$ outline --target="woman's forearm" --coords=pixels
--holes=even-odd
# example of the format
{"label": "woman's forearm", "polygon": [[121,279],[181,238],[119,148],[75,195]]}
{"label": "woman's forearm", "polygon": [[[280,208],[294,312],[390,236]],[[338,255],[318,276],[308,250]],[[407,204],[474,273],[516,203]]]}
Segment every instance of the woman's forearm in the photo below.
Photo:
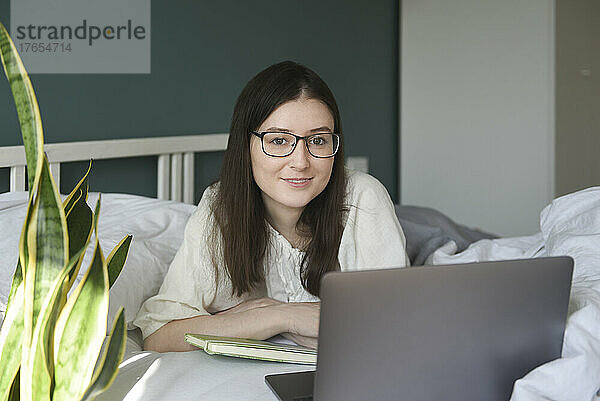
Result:
{"label": "woman's forearm", "polygon": [[171,321],[146,338],[144,342],[144,349],[161,352],[174,351],[186,351],[198,349],[184,341],[185,333],[197,333],[202,334],[245,338],[261,340],[269,338],[277,334],[288,331],[288,322],[285,312],[285,308],[276,305],[250,309],[242,312],[226,314],[204,315],[186,319]]}

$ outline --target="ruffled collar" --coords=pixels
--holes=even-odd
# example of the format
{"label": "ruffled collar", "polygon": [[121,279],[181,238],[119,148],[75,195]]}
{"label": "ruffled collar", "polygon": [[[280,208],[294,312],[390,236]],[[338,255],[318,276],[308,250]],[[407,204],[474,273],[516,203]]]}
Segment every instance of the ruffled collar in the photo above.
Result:
{"label": "ruffled collar", "polygon": [[298,255],[304,255],[305,252],[300,249],[293,247],[291,243],[281,234],[267,221],[267,226],[269,230],[276,242],[280,244],[286,249]]}

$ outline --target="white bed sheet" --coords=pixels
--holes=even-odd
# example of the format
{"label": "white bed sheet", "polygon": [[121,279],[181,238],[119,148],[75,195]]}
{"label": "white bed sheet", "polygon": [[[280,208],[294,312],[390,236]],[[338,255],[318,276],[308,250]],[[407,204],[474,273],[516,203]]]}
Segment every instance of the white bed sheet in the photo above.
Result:
{"label": "white bed sheet", "polygon": [[135,401],[161,401],[196,400],[217,401],[240,400],[278,400],[265,383],[264,378],[266,374],[315,370],[312,366],[232,358],[221,356],[211,356],[201,351],[159,353],[141,351],[141,332],[137,329],[128,332],[128,339],[126,355],[116,379],[110,388],[95,400],[100,401],[112,401],[116,400]]}
{"label": "white bed sheet", "polygon": [[[429,257],[430,264],[440,264],[559,255],[571,255],[576,263],[562,358],[539,367],[516,382],[512,401],[552,400],[600,400],[600,279],[600,186],[557,199],[541,213],[541,232],[533,236],[479,241],[457,255],[455,245],[451,241]],[[293,365],[210,356],[200,351],[162,354],[142,351],[140,330],[129,330],[126,356],[114,385],[98,400],[187,400],[276,400],[274,396],[264,383],[264,374],[292,371],[310,370],[307,366]],[[129,257],[122,274],[111,291],[111,314],[120,305],[126,305],[126,319],[130,323],[142,302],[158,290],[169,263],[181,242],[185,223],[193,210],[193,206],[123,194],[103,194],[99,237],[106,253],[127,233],[134,235]],[[0,316],[3,310],[17,258],[16,246],[25,212],[26,193],[0,194],[0,228],[4,234],[0,241],[0,251],[3,256],[0,266]],[[89,203],[95,205],[96,195],[91,193]]]}

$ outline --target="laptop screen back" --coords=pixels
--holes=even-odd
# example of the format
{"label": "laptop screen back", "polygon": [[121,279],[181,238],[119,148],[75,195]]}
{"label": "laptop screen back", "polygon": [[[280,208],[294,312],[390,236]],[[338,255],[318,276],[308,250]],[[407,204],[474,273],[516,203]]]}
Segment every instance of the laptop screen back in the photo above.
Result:
{"label": "laptop screen back", "polygon": [[558,257],[444,266],[336,273],[327,274],[322,281],[319,350],[315,388],[316,400],[461,400],[506,400],[510,398],[514,381],[541,364],[560,357],[568,304],[573,263],[570,257]]}

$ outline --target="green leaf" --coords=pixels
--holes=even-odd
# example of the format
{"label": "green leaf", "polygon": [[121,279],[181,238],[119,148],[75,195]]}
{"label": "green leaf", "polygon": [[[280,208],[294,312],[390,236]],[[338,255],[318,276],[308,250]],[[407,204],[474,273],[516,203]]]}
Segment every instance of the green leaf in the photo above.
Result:
{"label": "green leaf", "polygon": [[34,400],[50,399],[51,389],[53,382],[54,373],[53,348],[53,335],[56,322],[59,313],[62,306],[61,295],[66,292],[65,287],[68,283],[68,278],[74,267],[79,261],[84,252],[86,247],[84,245],[62,270],[54,282],[50,292],[44,301],[43,308],[40,312],[33,334],[32,347],[35,347],[33,357],[31,360],[31,370],[34,374],[32,382],[33,387],[32,392]]}
{"label": "green leaf", "polygon": [[28,169],[28,183],[30,192],[37,186],[33,183],[38,176],[43,156],[43,134],[41,118],[35,94],[30,80],[15,46],[10,37],[3,24],[0,22],[0,57],[10,86],[12,91],[17,111],[22,133]]}
{"label": "green leaf", "polygon": [[[41,290],[35,283],[36,269],[29,273],[28,268],[33,259],[34,267],[38,256],[35,242],[36,238],[31,233],[37,230],[37,222],[32,215],[32,207],[35,190],[41,177],[43,154],[43,134],[40,115],[34,91],[26,71],[13,43],[4,27],[0,22],[0,57],[13,94],[21,128],[28,168],[29,200],[27,214],[20,242],[20,256],[11,291],[11,303],[15,304],[13,310],[22,309],[23,322],[19,318],[13,319],[13,324],[9,324],[4,335],[8,337],[3,341],[1,358],[13,360],[19,348],[9,349],[7,342],[13,342],[15,333],[20,331],[21,341],[25,341],[25,346],[22,347],[21,362],[26,362],[30,357],[29,347],[34,323],[36,316],[33,311],[40,306],[33,303],[35,292]],[[22,396],[26,399],[31,399],[30,388],[31,372],[24,371],[22,375],[22,387],[26,391]],[[3,364],[8,378],[19,370],[12,362],[9,366]],[[54,224],[47,225],[42,224],[41,231],[53,231]],[[23,287],[23,300],[17,300],[21,283]],[[44,258],[49,255],[43,252],[40,256]],[[0,392],[6,388],[2,384]],[[45,216],[42,211],[42,220]],[[30,280],[26,280],[29,274]],[[30,230],[33,225],[34,231]]]}
{"label": "green leaf", "polygon": [[[56,286],[56,281],[68,262],[68,238],[66,230],[66,220],[59,195],[51,175],[47,161],[44,157],[34,205],[27,235],[27,241],[29,245],[29,260],[24,281],[25,285],[24,330],[21,370],[22,383],[21,388],[21,396],[26,400],[32,399],[39,400],[50,399],[50,394],[52,377],[45,360],[48,353],[44,348],[47,344],[37,344],[44,339],[42,335],[34,335],[35,328],[38,323],[39,317],[47,307],[48,298]],[[43,355],[43,362],[37,361],[41,347]]]}
{"label": "green leaf", "polygon": [[[65,213],[67,217],[76,200],[83,195],[84,201],[87,201],[88,195],[88,184],[87,179],[90,172],[92,164],[92,159],[89,163],[88,169],[84,175],[75,187],[68,196],[63,203],[64,207]],[[82,192],[82,195],[79,193]]]}
{"label": "green leaf", "polygon": [[94,252],[91,265],[86,274],[67,301],[59,316],[55,330],[55,345],[54,349],[55,373],[55,383],[53,399],[62,401],[79,400],[83,395],[91,380],[95,364],[106,333],[109,285],[107,267],[98,242],[97,226],[100,204],[100,198],[95,208],[94,225],[96,233]]}
{"label": "green leaf", "polygon": [[9,305],[18,287],[21,283],[23,279],[22,272],[22,271],[20,260],[17,262],[17,266],[14,273],[10,291],[8,299],[8,303]]}
{"label": "green leaf", "polygon": [[[11,380],[14,384],[15,377],[17,377],[21,363],[21,351],[23,347],[23,343],[25,296],[25,283],[23,283],[23,272],[22,265],[27,265],[29,258],[29,249],[27,243],[27,236],[28,228],[31,223],[33,204],[34,199],[32,195],[33,191],[30,192],[25,219],[19,242],[19,258],[8,297],[8,301],[5,315],[2,327],[0,327],[0,365],[4,371],[0,378],[0,400],[4,401],[9,397],[8,393],[11,388]],[[18,382],[16,387],[19,387]]]}
{"label": "green leaf", "polygon": [[[34,191],[30,191],[28,206],[19,244],[19,261],[18,261],[9,295],[5,317],[0,332],[0,366],[2,366],[4,372],[0,377],[0,400],[5,401],[7,398],[13,401],[15,392],[18,393],[15,389],[20,387],[20,383],[15,383],[17,377],[19,377],[22,356],[24,329],[25,289],[25,284],[23,281],[23,270],[21,266],[27,266],[29,258],[29,248],[27,240],[27,233],[32,220],[32,213],[34,201],[33,194]],[[11,382],[12,386],[13,391],[11,391]]]}
{"label": "green leaf", "polygon": [[108,341],[108,345],[102,356],[98,370],[91,384],[86,391],[81,401],[92,400],[110,386],[114,380],[118,372],[119,366],[123,358],[126,346],[126,327],[124,315],[124,309],[121,307],[114,322]]}
{"label": "green leaf", "polygon": [[0,377],[0,400],[4,401],[9,397],[8,392],[11,390],[11,381],[14,389],[20,387],[19,383],[15,384],[15,379],[19,373],[22,356],[22,347],[24,331],[24,324],[25,284],[23,281],[23,271],[22,266],[27,266],[29,258],[29,248],[27,238],[28,229],[32,221],[32,213],[34,202],[33,191],[30,191],[27,210],[19,244],[19,259],[13,280],[9,296],[5,318],[0,331],[0,366],[2,366],[4,372]]}
{"label": "green leaf", "polygon": [[8,399],[10,389],[17,375],[21,361],[21,353],[23,337],[24,321],[23,317],[24,303],[24,283],[21,283],[17,288],[11,301],[8,305],[3,323],[0,332],[0,365],[2,368],[2,373],[0,376],[0,400],[4,400]]}
{"label": "green leaf", "polygon": [[18,371],[14,381],[8,397],[8,401],[19,401],[20,399],[20,371]]}
{"label": "green leaf", "polygon": [[[20,399],[20,379],[19,383],[15,383],[16,377],[20,377],[20,367],[22,359],[23,340],[25,328],[25,321],[24,317],[25,309],[25,286],[22,266],[27,266],[29,262],[29,253],[28,234],[30,225],[32,225],[32,220],[34,200],[34,191],[30,191],[28,205],[25,219],[19,243],[19,259],[13,280],[5,317],[0,334],[0,367],[1,365],[5,373],[0,376],[0,400],[4,401],[8,395],[9,400],[14,400],[15,394],[19,394]],[[13,380],[12,390],[9,396],[7,392],[11,389],[10,380]],[[10,319],[8,315],[12,315]]]}
{"label": "green leaf", "polygon": [[67,292],[74,281],[90,237],[92,226],[97,228],[100,199],[97,204],[94,217],[87,205],[88,188],[87,179],[90,168],[66,200],[61,203],[44,154],[43,133],[39,109],[30,79],[4,25],[0,24],[0,58],[14,98],[22,133],[28,171],[29,198],[26,216],[19,244],[19,259],[12,282],[4,323],[0,329],[0,401],[27,400],[78,400],[84,394],[92,377],[94,382],[87,394],[91,399],[112,382],[124,353],[125,325],[122,309],[115,324],[98,372],[94,376],[94,370],[106,331],[109,286],[117,277],[125,261],[131,238],[124,240],[110,256],[112,282],[97,239],[97,232],[92,264],[71,298],[66,299]]}
{"label": "green leaf", "polygon": [[81,190],[80,189],[79,195],[74,201],[74,202],[68,213],[66,213],[67,226],[69,238],[69,256],[72,257],[81,247],[85,243],[86,243],[91,235],[92,230],[93,214],[86,201]]}
{"label": "green leaf", "polygon": [[[27,272],[27,277],[35,277],[34,288],[34,326],[39,311],[42,307],[44,299],[52,287],[55,280],[69,260],[69,243],[66,217],[63,210],[61,200],[49,169],[47,160],[44,156],[38,189],[33,212],[32,220],[36,222],[35,226],[30,226],[28,236],[30,247],[30,265],[35,264],[35,268]],[[31,257],[33,255],[31,246],[35,245],[35,258]],[[80,250],[84,242],[82,242],[75,252]],[[26,281],[26,296],[29,283]]]}
{"label": "green leaf", "polygon": [[[88,169],[84,175],[63,203],[66,216],[67,216],[67,225],[69,236],[69,252],[70,258],[78,250],[82,243],[89,243],[92,231],[92,224],[93,214],[87,202],[88,194],[88,184],[87,180],[93,163],[90,159]],[[84,255],[82,255],[80,261],[75,267],[74,271],[70,278],[67,288],[70,289],[73,285],[77,277]],[[66,297],[66,292],[63,297]]]}
{"label": "green leaf", "polygon": [[[88,244],[91,236],[92,231],[93,215],[91,210],[86,201],[83,190],[80,188],[78,197],[73,201],[67,217],[67,226],[69,238],[69,256],[72,257],[84,244]],[[73,273],[70,277],[69,283],[66,289],[70,289],[77,277],[84,255],[82,254],[78,264],[76,264]]]}
{"label": "green leaf", "polygon": [[106,262],[108,267],[109,281],[109,285],[111,288],[118,277],[123,267],[126,260],[133,235],[127,235],[113,249],[107,258]]}
{"label": "green leaf", "polygon": [[8,300],[8,304],[10,304],[12,298],[17,288],[23,280],[23,267],[26,268],[29,262],[29,252],[28,235],[29,229],[32,219],[32,212],[34,208],[34,191],[29,191],[29,196],[27,210],[19,242],[19,258],[15,272],[13,276],[13,280]]}

